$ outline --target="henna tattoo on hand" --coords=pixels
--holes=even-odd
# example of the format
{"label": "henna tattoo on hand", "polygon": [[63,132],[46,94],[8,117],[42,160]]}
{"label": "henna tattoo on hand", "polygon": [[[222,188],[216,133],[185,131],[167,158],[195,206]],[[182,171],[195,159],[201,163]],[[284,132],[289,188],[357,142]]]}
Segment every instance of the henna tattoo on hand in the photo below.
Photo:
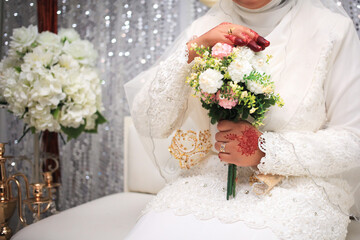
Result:
{"label": "henna tattoo on hand", "polygon": [[224,137],[228,140],[232,140],[232,141],[236,140],[238,143],[238,150],[236,150],[242,154],[242,155],[249,156],[254,154],[258,148],[258,135],[254,128],[250,127],[247,127],[246,129],[242,131],[242,135],[241,136],[236,134],[228,134]]}

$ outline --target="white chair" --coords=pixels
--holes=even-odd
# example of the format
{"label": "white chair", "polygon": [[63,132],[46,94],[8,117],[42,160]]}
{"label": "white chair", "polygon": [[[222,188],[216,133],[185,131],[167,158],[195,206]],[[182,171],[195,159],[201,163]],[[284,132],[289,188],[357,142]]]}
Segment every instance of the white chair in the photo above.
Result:
{"label": "white chair", "polygon": [[[73,208],[42,220],[37,223],[27,226],[16,234],[11,240],[89,240],[124,239],[136,222],[147,202],[151,200],[156,193],[164,186],[164,181],[160,176],[155,166],[147,156],[144,150],[134,127],[129,116],[125,118],[124,147],[124,193],[119,193],[104,197]],[[360,222],[352,222],[348,228],[349,232],[348,236],[346,240],[360,240]]]}
{"label": "white chair", "polygon": [[52,216],[30,225],[21,230],[12,237],[11,240],[88,240],[124,239],[136,222],[147,202],[149,202],[158,191],[166,184],[159,174],[156,168],[147,155],[141,143],[130,117],[126,117],[124,127],[124,140],[125,144],[124,149],[124,192],[110,195],[81,205],[64,211],[56,215]]}

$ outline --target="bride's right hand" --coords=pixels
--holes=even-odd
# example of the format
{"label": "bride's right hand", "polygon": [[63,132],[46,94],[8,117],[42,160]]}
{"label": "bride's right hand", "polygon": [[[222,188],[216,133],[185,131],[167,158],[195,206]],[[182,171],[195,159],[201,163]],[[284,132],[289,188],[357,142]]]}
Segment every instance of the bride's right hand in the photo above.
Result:
{"label": "bride's right hand", "polygon": [[246,27],[240,25],[224,22],[215,27],[204,34],[187,43],[189,51],[189,56],[188,60],[189,64],[196,56],[196,53],[189,48],[191,48],[191,44],[195,43],[199,46],[211,47],[219,42],[226,43],[231,45],[240,46],[247,46],[255,52],[258,52],[263,50],[270,45],[270,42],[252,30]]}

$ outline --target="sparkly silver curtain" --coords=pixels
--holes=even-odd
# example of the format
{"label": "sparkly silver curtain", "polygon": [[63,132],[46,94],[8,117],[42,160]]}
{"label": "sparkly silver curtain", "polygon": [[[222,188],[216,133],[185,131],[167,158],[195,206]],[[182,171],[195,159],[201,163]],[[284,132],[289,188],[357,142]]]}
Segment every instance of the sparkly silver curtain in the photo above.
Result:
{"label": "sparkly silver curtain", "polygon": [[[63,210],[112,193],[123,191],[123,119],[129,112],[124,92],[123,85],[137,74],[151,66],[162,53],[174,40],[181,31],[193,20],[206,12],[206,8],[196,0],[131,0],[107,0],[101,1],[91,0],[58,0],[58,15],[59,27],[67,28],[72,27],[80,33],[81,37],[87,39],[93,43],[99,54],[97,67],[102,80],[103,100],[105,108],[104,114],[108,122],[100,126],[98,134],[84,134],[77,139],[65,144],[61,143],[60,154],[62,182],[59,199],[60,209]],[[19,27],[37,23],[36,12],[36,0],[1,0],[1,57],[5,56],[13,29]],[[33,144],[31,135],[26,136],[19,144],[16,140],[22,135],[22,123],[4,110],[0,110],[0,141],[10,142],[7,154],[33,156]],[[27,162],[15,161],[7,163],[10,174],[21,170],[31,177],[31,168]]]}
{"label": "sparkly silver curtain", "polygon": [[[151,66],[162,53],[166,47],[170,45],[181,31],[192,21],[206,12],[207,8],[196,0],[105,0],[101,1],[91,0],[58,0],[58,7],[59,27],[74,27],[82,37],[91,41],[99,52],[98,67],[103,82],[103,102],[106,109],[104,113],[109,122],[101,126],[97,135],[84,134],[76,140],[61,145],[60,153],[61,157],[62,186],[60,190],[60,208],[63,210],[114,192],[121,192],[123,187],[123,118],[129,114],[124,92],[123,85],[137,74]],[[6,53],[13,28],[36,23],[36,0],[0,0],[1,22],[0,26],[1,36],[1,57]],[[14,141],[22,135],[22,122],[16,119],[10,114],[0,108],[0,141],[10,142],[8,154],[32,156],[32,135],[26,136],[20,144]],[[352,18],[359,33],[360,9],[360,1],[342,0],[341,3]],[[31,170],[28,163],[15,161],[8,164],[9,172],[21,171],[31,175]]]}

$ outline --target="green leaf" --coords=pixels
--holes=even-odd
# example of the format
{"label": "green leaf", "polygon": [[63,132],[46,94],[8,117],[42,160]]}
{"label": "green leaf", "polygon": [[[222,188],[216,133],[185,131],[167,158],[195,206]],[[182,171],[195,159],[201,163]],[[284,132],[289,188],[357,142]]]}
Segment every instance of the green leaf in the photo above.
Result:
{"label": "green leaf", "polygon": [[19,66],[15,66],[14,68],[16,72],[21,73],[21,67]]}
{"label": "green leaf", "polygon": [[60,112],[60,109],[58,108],[54,110],[51,110],[51,114],[53,115],[54,119],[58,120]]}
{"label": "green leaf", "polygon": [[72,139],[76,139],[85,129],[85,127],[86,123],[81,125],[77,128],[67,127],[65,127],[61,125],[61,129],[67,136],[68,137],[67,140],[68,141]]}
{"label": "green leaf", "polygon": [[102,124],[106,122],[107,122],[107,121],[103,115],[98,111],[95,113],[97,115],[96,124]]}

